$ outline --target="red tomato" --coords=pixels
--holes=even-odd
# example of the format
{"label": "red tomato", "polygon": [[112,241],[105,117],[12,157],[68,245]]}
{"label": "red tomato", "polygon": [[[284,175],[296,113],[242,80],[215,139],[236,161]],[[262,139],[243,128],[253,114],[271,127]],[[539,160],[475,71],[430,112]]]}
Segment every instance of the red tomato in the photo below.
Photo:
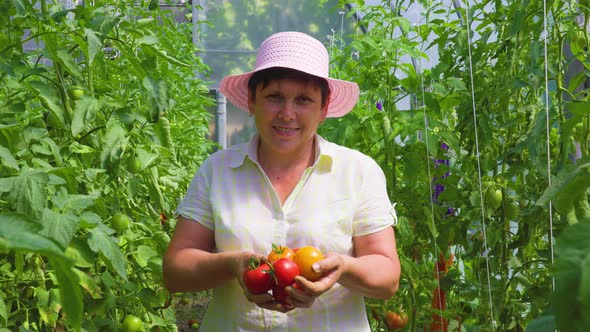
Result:
{"label": "red tomato", "polygon": [[387,311],[385,314],[385,322],[388,328],[391,329],[400,329],[406,326],[408,322],[408,316],[404,313],[399,313],[391,311]]}
{"label": "red tomato", "polygon": [[286,299],[289,295],[286,290],[285,287],[276,285],[272,287],[272,295],[274,300],[282,304],[287,304]]}
{"label": "red tomato", "polygon": [[243,280],[245,285],[250,292],[254,294],[260,294],[269,291],[272,287],[271,269],[269,265],[265,263],[260,264],[260,261],[256,260],[251,260],[249,268],[244,272],[243,276]]}
{"label": "red tomato", "polygon": [[272,250],[269,254],[267,258],[267,260],[271,263],[273,263],[278,260],[282,258],[285,258],[293,260],[295,255],[294,251],[288,247],[284,246],[277,246],[273,244],[272,246]]}
{"label": "red tomato", "polygon": [[322,273],[318,273],[312,270],[312,265],[317,262],[324,258],[321,252],[317,248],[310,246],[305,246],[298,249],[295,255],[294,261],[300,269],[300,275],[311,281],[315,281],[321,278]]}
{"label": "red tomato", "polygon": [[295,281],[294,279],[300,272],[298,265],[292,260],[286,258],[282,258],[273,263],[273,268],[276,285],[284,287],[288,285],[292,285]]}

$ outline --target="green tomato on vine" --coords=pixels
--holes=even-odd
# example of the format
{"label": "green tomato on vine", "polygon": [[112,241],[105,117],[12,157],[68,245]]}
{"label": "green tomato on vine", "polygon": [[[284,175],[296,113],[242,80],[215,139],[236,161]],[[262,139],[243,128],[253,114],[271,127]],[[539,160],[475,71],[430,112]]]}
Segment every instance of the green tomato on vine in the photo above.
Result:
{"label": "green tomato on vine", "polygon": [[485,202],[487,206],[493,210],[495,210],[499,208],[502,202],[503,194],[502,196],[502,191],[499,189],[494,187],[490,187],[486,192],[485,198]]}
{"label": "green tomato on vine", "polygon": [[117,233],[121,234],[125,232],[128,229],[130,221],[127,215],[120,213],[118,213],[113,216],[111,223],[112,227]]}
{"label": "green tomato on vine", "polygon": [[143,323],[140,318],[137,317],[133,315],[127,315],[123,322],[123,331],[126,332],[139,332],[143,330]]}

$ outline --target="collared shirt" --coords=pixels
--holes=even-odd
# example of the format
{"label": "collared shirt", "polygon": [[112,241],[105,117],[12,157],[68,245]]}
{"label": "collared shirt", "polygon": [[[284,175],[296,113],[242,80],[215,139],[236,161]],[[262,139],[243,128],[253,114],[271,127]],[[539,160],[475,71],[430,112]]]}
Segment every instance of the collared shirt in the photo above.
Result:
{"label": "collared shirt", "polygon": [[[316,154],[314,164],[305,170],[300,180],[283,205],[272,185],[257,161],[257,146],[260,138],[257,133],[248,143],[239,144],[224,150],[218,151],[204,161],[191,183],[186,195],[177,208],[177,214],[196,221],[215,232],[215,251],[246,250],[265,255],[271,252],[272,244],[283,245],[294,248],[310,245],[315,247],[325,254],[330,252],[353,255],[352,237],[366,235],[393,226],[396,216],[386,191],[386,180],[383,171],[373,159],[357,151],[327,141],[318,135],[315,136]],[[247,300],[238,282],[234,280],[212,290],[212,298],[201,324],[200,331],[208,332],[227,331],[312,331],[357,332],[370,331],[363,297],[336,283],[332,289],[317,298],[310,309],[297,308],[287,313],[282,313],[261,309]]]}

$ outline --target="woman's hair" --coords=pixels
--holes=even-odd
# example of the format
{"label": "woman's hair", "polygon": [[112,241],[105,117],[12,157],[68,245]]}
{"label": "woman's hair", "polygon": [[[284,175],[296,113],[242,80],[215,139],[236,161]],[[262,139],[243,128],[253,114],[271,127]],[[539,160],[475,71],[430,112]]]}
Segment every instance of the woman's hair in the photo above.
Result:
{"label": "woman's hair", "polygon": [[307,84],[311,84],[320,88],[322,100],[321,103],[321,107],[324,107],[329,95],[330,91],[327,81],[325,79],[299,71],[287,68],[278,67],[274,67],[258,71],[251,76],[248,82],[248,87],[250,94],[250,98],[253,99],[256,97],[256,89],[260,84],[264,89],[271,81],[286,79],[290,79]]}

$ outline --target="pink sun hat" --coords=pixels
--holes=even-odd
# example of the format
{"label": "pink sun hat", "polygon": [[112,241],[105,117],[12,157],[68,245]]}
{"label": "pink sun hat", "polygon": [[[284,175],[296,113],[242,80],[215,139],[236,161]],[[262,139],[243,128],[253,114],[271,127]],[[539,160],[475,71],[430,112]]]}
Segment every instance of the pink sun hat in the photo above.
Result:
{"label": "pink sun hat", "polygon": [[273,67],[280,67],[293,69],[326,79],[330,90],[327,117],[340,117],[348,113],[353,109],[359,98],[359,86],[353,82],[331,78],[329,76],[329,55],[324,45],[316,39],[306,34],[299,32],[288,31],[274,34],[261,43],[258,51],[254,70],[243,74],[225,76],[220,83],[220,91],[228,100],[241,110],[248,111],[248,81],[254,72]]}

